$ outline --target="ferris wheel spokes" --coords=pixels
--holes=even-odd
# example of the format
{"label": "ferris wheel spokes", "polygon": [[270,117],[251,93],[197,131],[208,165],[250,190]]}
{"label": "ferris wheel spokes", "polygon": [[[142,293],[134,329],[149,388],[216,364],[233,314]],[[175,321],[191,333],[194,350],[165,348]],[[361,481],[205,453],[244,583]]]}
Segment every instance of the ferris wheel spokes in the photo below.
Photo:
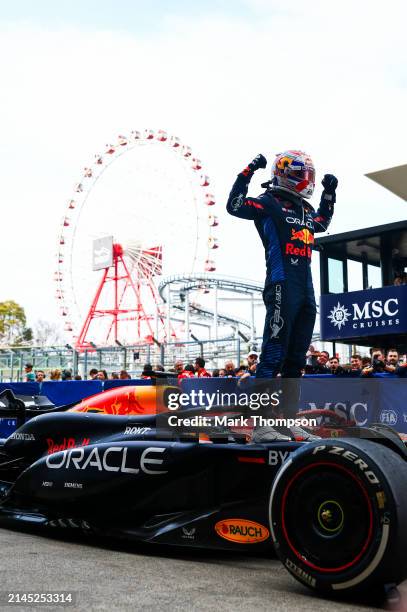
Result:
{"label": "ferris wheel spokes", "polygon": [[[146,337],[153,337],[151,321],[155,319],[163,331],[165,317],[154,280],[163,270],[163,249],[167,266],[171,273],[216,270],[213,254],[220,244],[212,233],[219,221],[210,211],[216,200],[209,190],[210,181],[203,169],[201,159],[193,154],[191,148],[163,130],[134,130],[128,136],[120,134],[115,144],[107,144],[103,153],[95,155],[93,163],[84,167],[80,179],[75,185],[73,194],[67,203],[58,238],[57,261],[55,280],[57,284],[56,297],[66,331],[72,333],[78,345],[86,344],[91,324],[100,328],[93,334],[99,345],[111,343],[123,333],[127,342],[141,341]],[[89,320],[89,292],[94,281],[85,267],[93,237],[106,234],[106,226],[126,245],[123,230],[133,225],[143,237],[143,243],[132,240],[124,248],[123,261],[127,268],[129,279],[123,280],[112,303],[102,305],[104,289],[100,291],[98,300],[92,302],[94,317]],[[113,178],[117,168],[127,168],[127,175],[114,182]],[[113,204],[103,207],[113,189],[120,188],[118,198],[113,196]],[[175,254],[183,242],[183,257],[182,268]],[[114,284],[111,271],[104,273],[104,284]],[[163,340],[176,336],[173,327],[161,335]],[[175,202],[180,213],[175,221],[172,207]],[[132,318],[132,331],[123,325]],[[134,195],[125,193],[134,184]],[[101,281],[95,287],[95,299],[100,287]],[[149,244],[158,246],[144,246],[146,237]],[[120,314],[114,315],[119,310],[128,311]],[[144,293],[149,295],[147,302]]]}

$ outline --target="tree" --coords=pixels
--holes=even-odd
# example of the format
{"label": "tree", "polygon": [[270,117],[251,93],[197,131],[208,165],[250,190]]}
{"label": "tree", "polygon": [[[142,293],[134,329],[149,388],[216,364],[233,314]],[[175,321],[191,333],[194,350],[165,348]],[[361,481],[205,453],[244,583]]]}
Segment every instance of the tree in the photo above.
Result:
{"label": "tree", "polygon": [[44,320],[39,319],[34,326],[34,341],[36,346],[55,346],[59,345],[64,344],[64,340],[58,325]]}
{"label": "tree", "polygon": [[2,344],[13,345],[26,344],[30,342],[32,338],[32,330],[26,326],[26,317],[24,308],[14,301],[12,300],[8,300],[0,303],[0,341]]}

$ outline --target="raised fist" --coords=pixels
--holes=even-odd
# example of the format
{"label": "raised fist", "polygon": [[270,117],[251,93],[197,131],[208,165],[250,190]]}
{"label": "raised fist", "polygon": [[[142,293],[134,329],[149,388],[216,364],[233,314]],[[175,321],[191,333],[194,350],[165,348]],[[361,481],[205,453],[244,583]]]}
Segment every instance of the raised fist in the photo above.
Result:
{"label": "raised fist", "polygon": [[248,164],[248,166],[253,172],[259,169],[261,169],[266,168],[267,164],[267,159],[262,154],[258,154],[253,160],[253,161]]}
{"label": "raised fist", "polygon": [[330,174],[325,174],[322,180],[322,184],[326,193],[330,194],[334,194],[338,185],[338,181],[337,179],[334,175]]}

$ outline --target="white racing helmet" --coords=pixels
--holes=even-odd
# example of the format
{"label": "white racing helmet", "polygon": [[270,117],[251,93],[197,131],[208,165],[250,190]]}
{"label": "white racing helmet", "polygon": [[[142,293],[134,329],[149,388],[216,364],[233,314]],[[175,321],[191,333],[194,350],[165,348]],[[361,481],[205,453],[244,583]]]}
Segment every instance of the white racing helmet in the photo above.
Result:
{"label": "white racing helmet", "polygon": [[309,155],[304,152],[296,150],[288,150],[277,155],[273,163],[271,173],[272,185],[276,188],[293,193],[304,198],[310,198],[313,193],[315,185],[315,170],[313,162]]}

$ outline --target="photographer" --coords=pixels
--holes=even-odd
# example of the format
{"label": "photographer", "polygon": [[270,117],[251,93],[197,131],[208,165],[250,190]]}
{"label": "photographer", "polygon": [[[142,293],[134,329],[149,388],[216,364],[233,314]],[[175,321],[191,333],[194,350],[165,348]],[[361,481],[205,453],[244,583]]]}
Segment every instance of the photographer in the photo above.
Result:
{"label": "photographer", "polygon": [[393,366],[387,364],[385,360],[384,354],[382,350],[377,348],[372,350],[371,357],[371,365],[363,368],[361,374],[363,376],[367,376],[372,375],[376,373],[380,373],[385,372],[394,373],[396,368]]}
{"label": "photographer", "polygon": [[316,374],[327,374],[331,373],[329,367],[329,353],[326,351],[314,351],[310,354],[311,358],[311,367],[307,367],[307,373]]}

